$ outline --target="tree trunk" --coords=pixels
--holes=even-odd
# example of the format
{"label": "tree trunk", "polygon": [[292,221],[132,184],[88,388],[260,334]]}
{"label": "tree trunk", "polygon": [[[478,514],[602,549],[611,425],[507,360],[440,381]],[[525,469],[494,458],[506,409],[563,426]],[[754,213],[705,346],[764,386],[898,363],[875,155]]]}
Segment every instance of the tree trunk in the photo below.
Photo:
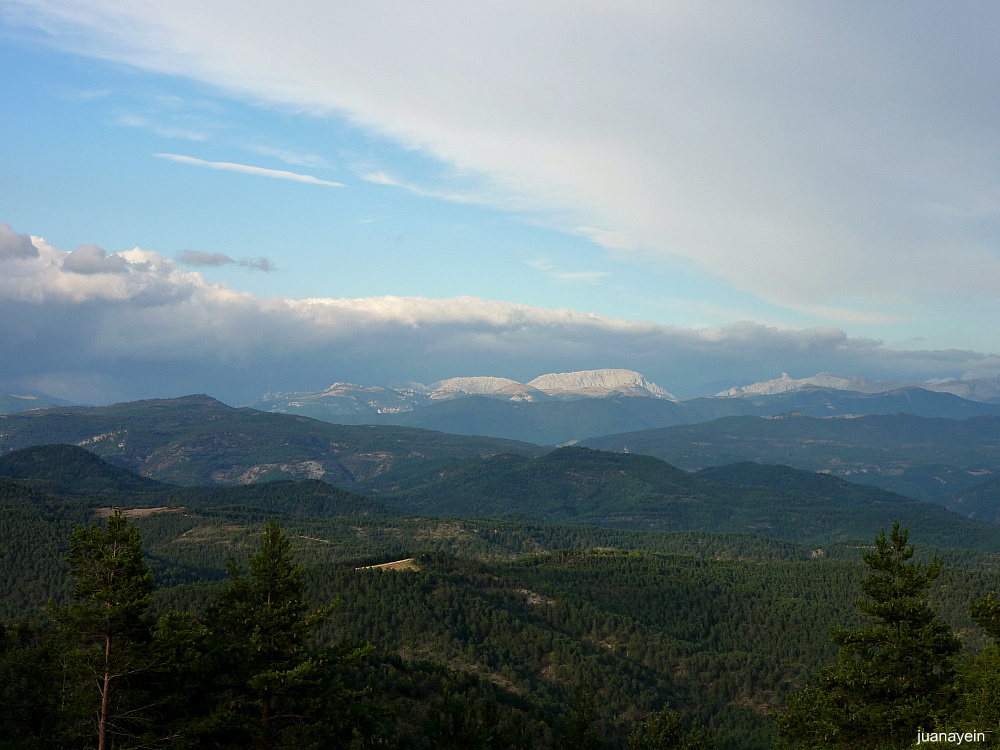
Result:
{"label": "tree trunk", "polygon": [[265,693],[262,699],[261,708],[262,747],[266,750],[271,747],[270,729],[271,719],[271,697],[270,693]]}
{"label": "tree trunk", "polygon": [[110,664],[111,636],[106,634],[105,667],[102,688],[102,695],[98,729],[98,750],[106,750],[107,723],[110,703],[110,692],[112,677],[110,673]]}

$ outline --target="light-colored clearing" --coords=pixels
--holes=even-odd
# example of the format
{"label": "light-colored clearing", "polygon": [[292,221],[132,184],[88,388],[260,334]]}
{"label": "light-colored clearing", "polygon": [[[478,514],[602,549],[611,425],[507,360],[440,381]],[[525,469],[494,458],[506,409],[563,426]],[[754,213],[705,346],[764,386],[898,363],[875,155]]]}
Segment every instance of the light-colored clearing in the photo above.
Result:
{"label": "light-colored clearing", "polygon": [[314,537],[304,535],[300,535],[300,538],[307,540],[325,543],[326,544],[333,544],[333,542],[326,540]]}
{"label": "light-colored clearing", "polygon": [[[173,512],[178,512],[186,509],[182,506],[164,506],[162,507],[134,508],[122,509],[126,517],[130,519],[146,517],[156,513]],[[113,516],[116,508],[109,507],[95,509],[95,514],[101,518],[107,518]]]}
{"label": "light-colored clearing", "polygon": [[355,568],[358,570],[372,569],[389,570],[405,570],[420,571],[419,566],[412,557],[406,559],[380,564]]}

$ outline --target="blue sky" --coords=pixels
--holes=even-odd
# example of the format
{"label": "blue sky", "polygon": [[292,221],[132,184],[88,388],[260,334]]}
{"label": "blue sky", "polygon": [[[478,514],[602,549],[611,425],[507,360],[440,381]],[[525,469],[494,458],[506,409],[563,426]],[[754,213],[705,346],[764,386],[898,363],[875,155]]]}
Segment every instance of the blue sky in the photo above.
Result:
{"label": "blue sky", "polygon": [[863,3],[582,3],[226,2],[222,0],[120,3],[109,0],[0,0],[0,223],[0,301],[7,310],[0,332],[7,360],[0,388],[40,390],[87,402],[204,391],[240,403],[265,390],[319,389],[339,379],[371,384],[478,374],[528,379],[544,372],[628,366],[682,396],[789,373],[800,378],[824,370],[894,379],[973,377],[998,373],[1000,103],[995,42],[1000,16],[991,4],[879,6]]}

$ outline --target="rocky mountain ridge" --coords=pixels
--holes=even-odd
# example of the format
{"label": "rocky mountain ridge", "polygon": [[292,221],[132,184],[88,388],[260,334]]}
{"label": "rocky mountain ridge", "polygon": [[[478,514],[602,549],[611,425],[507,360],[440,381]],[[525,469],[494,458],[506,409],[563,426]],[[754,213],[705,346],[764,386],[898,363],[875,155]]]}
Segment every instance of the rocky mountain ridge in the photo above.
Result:
{"label": "rocky mountain ridge", "polygon": [[933,392],[948,393],[968,400],[995,403],[1000,402],[1000,377],[989,377],[963,380],[955,379],[940,381],[879,381],[860,376],[847,377],[832,373],[820,373],[814,376],[798,379],[792,378],[786,373],[782,373],[782,377],[745,386],[735,387],[718,393],[715,397],[746,397],[778,394],[815,387],[869,394],[886,393],[906,388],[920,388]]}
{"label": "rocky mountain ridge", "polygon": [[488,376],[458,377],[441,380],[429,385],[410,383],[395,387],[369,387],[346,383],[335,383],[323,392],[267,393],[250,406],[267,411],[302,414],[319,418],[335,414],[393,414],[415,410],[435,402],[469,396],[484,396],[495,399],[518,402],[535,402],[597,398],[610,395],[639,396],[676,401],[674,396],[639,373],[624,369],[603,369],[575,372],[545,374],[524,384],[508,378]]}

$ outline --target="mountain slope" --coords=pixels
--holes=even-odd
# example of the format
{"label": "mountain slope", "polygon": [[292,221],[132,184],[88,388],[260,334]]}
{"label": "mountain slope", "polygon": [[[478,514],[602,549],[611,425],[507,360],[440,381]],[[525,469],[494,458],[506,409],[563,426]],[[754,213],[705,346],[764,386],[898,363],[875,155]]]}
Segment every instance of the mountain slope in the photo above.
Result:
{"label": "mountain slope", "polygon": [[54,493],[75,495],[114,492],[119,493],[153,492],[165,489],[169,486],[107,463],[91,452],[74,445],[56,444],[31,447],[11,452],[0,456],[0,476],[32,483]]}
{"label": "mountain slope", "polygon": [[784,464],[809,471],[824,471],[843,478],[872,484],[899,493],[944,504],[948,494],[974,486],[1000,470],[1000,418],[991,416],[960,420],[923,418],[904,414],[822,419],[802,416],[770,419],[757,417],[733,417],[700,424],[678,426],[582,441],[591,448],[649,454],[689,470],[744,461]]}
{"label": "mountain slope", "polygon": [[869,394],[883,393],[896,390],[918,388],[933,392],[947,393],[969,400],[995,403],[1000,401],[1000,377],[992,377],[962,380],[955,379],[937,382],[874,381],[860,376],[846,377],[832,373],[820,373],[814,376],[795,380],[784,373],[780,378],[732,388],[717,394],[721,397],[748,397],[781,393],[811,387],[816,387],[859,392]]}
{"label": "mountain slope", "polygon": [[0,393],[0,414],[8,414],[32,409],[45,408],[62,405],[69,405],[70,402],[54,397],[39,393],[32,393],[17,395]]}
{"label": "mountain slope", "polygon": [[64,443],[87,448],[114,465],[157,480],[178,484],[241,484],[272,479],[296,479],[315,478],[348,486],[361,479],[413,463],[450,457],[459,458],[508,452],[536,455],[541,450],[537,446],[490,438],[464,437],[391,426],[339,426],[302,417],[261,412],[250,409],[235,409],[204,395],[181,398],[133,402],[106,407],[79,407],[57,408],[0,416],[0,453],[36,445]]}
{"label": "mountain slope", "polygon": [[406,513],[495,516],[502,515],[561,523],[583,523],[610,527],[670,531],[692,530],[753,533],[801,543],[825,543],[832,540],[867,538],[873,529],[891,526],[898,519],[920,536],[942,546],[965,546],[1000,552],[1000,529],[973,523],[938,506],[871,487],[788,467],[763,467],[753,463],[690,474],[650,456],[612,453],[570,446],[532,459],[519,456],[497,456],[469,460],[404,484],[374,489],[386,503]]}
{"label": "mountain slope", "polygon": [[553,373],[541,376],[529,381],[526,385],[551,394],[572,394],[602,396],[617,392],[629,395],[642,395],[675,400],[674,396],[657,385],[648,381],[638,372],[622,369],[602,369],[564,373]]}
{"label": "mountain slope", "polygon": [[[258,402],[256,406],[273,412],[302,414],[338,424],[394,424],[468,435],[483,435],[553,445],[618,433],[704,422],[728,416],[772,416],[794,411],[813,416],[908,413],[926,417],[962,418],[1000,415],[1000,405],[968,401],[947,393],[934,393],[917,387],[886,393],[867,394],[814,387],[749,398],[700,398],[679,402],[631,391],[629,396],[620,392],[594,397],[581,396],[579,391],[544,391],[529,385],[490,394],[437,399],[427,395],[413,395],[423,401],[404,402],[399,392],[382,389],[357,389],[349,392],[339,388],[311,399],[295,393],[290,398]],[[581,385],[582,381],[574,380],[566,385]]]}

